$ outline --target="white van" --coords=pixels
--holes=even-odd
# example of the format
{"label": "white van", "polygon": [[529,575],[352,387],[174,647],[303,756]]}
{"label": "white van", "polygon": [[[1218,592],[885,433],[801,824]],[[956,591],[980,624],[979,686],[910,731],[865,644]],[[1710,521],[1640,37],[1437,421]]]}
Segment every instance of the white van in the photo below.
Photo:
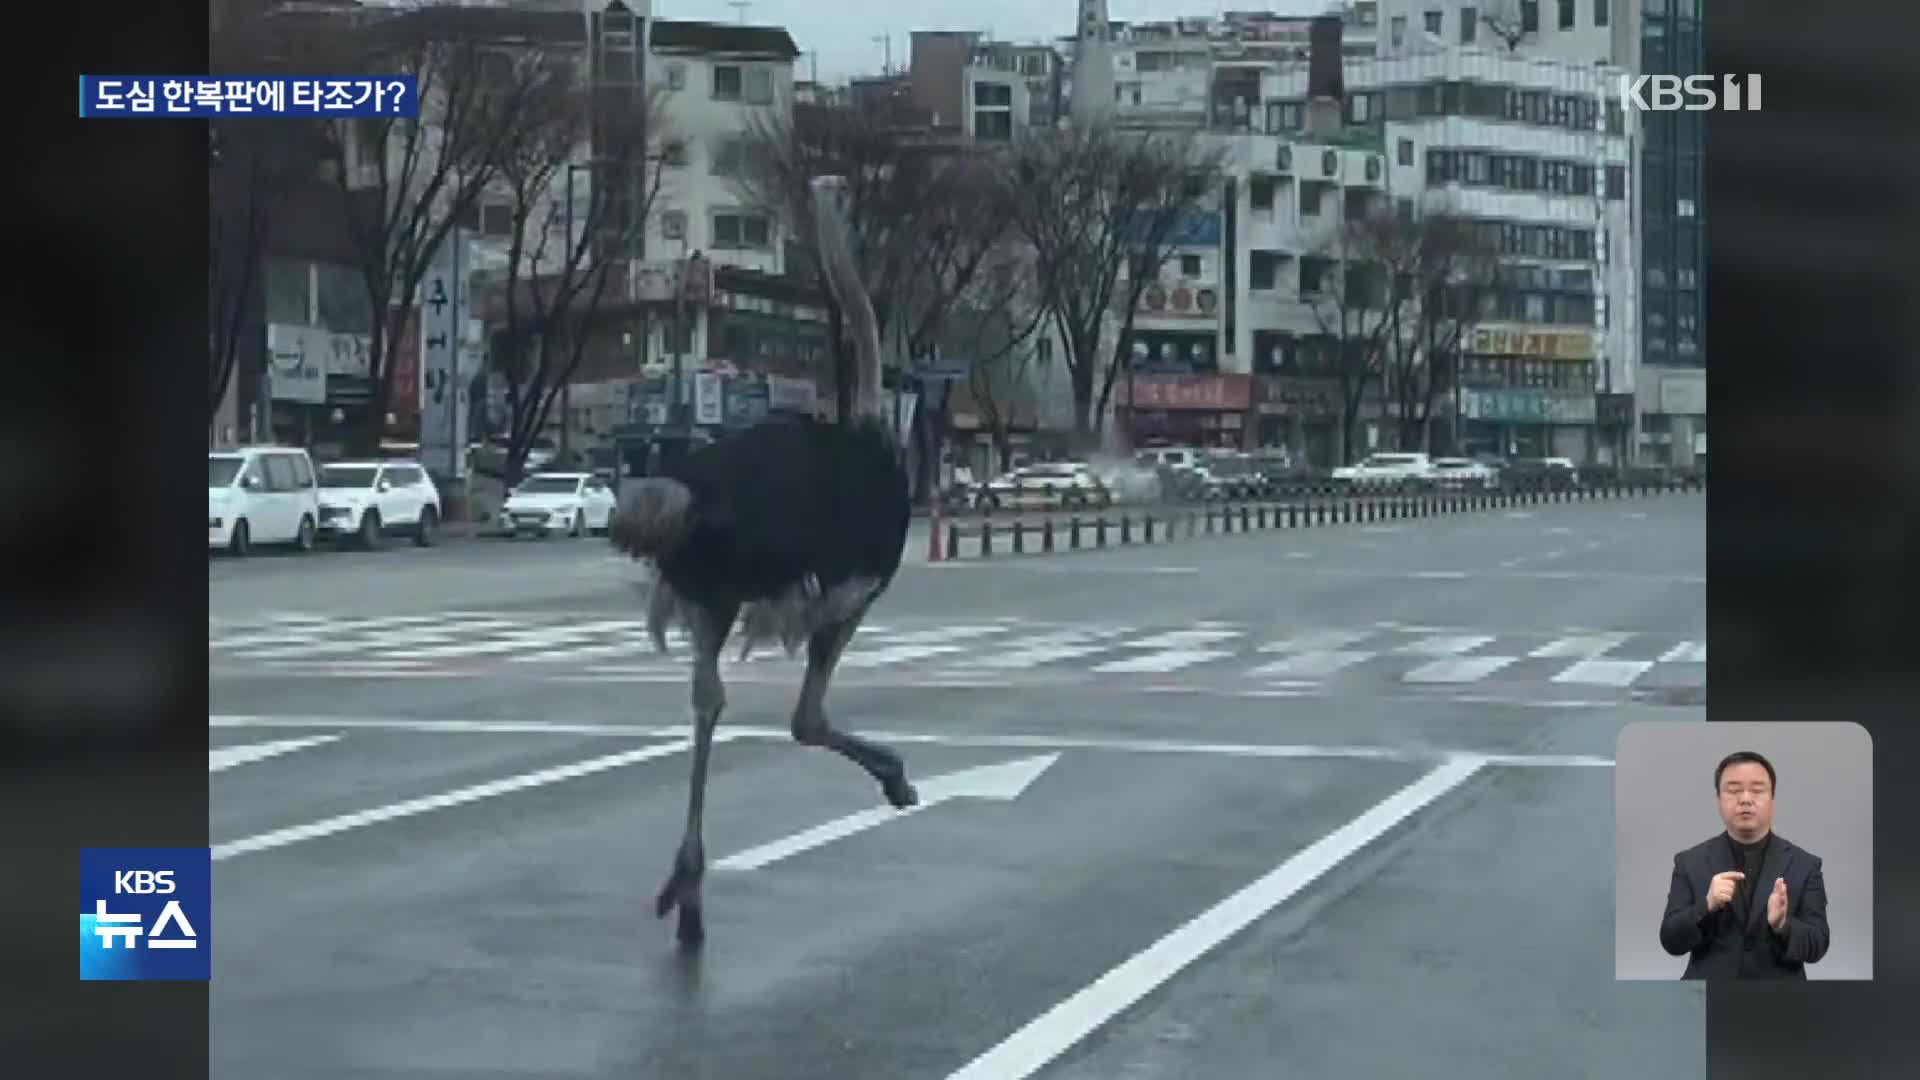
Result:
{"label": "white van", "polygon": [[257,544],[290,544],[302,551],[312,550],[320,518],[320,502],[316,471],[306,449],[264,446],[209,453],[209,547],[243,557]]}

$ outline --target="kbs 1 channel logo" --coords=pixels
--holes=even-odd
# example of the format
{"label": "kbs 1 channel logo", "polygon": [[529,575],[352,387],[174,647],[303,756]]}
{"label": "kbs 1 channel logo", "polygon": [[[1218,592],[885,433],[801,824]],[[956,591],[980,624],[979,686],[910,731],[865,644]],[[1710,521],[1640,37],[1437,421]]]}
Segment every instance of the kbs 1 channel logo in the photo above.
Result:
{"label": "kbs 1 channel logo", "polygon": [[209,981],[211,973],[211,850],[206,848],[91,848],[80,851],[80,978],[84,981]]}
{"label": "kbs 1 channel logo", "polygon": [[1743,75],[1659,75],[1621,76],[1619,82],[1619,100],[1622,111],[1657,112],[1686,111],[1761,111],[1762,77],[1758,74]]}

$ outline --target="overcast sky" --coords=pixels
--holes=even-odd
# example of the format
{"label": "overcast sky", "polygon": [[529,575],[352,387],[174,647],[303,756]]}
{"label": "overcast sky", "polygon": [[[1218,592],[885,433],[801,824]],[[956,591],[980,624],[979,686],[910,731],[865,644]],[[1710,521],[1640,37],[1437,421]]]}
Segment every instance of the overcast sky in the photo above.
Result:
{"label": "overcast sky", "polygon": [[[838,0],[746,0],[743,11],[724,0],[652,0],[654,15],[665,18],[733,22],[786,26],[802,52],[817,52],[817,56],[803,56],[796,64],[797,77],[807,78],[814,63],[821,81],[839,82],[851,75],[879,72],[887,51],[880,37],[890,34],[893,64],[902,68],[907,61],[909,34],[915,30],[980,30],[998,38],[1020,42],[1048,40],[1071,32],[1079,6],[1078,0],[874,0],[865,4]],[[1335,0],[1244,0],[1217,4],[1212,0],[1109,0],[1110,17],[1117,20],[1146,20],[1211,15],[1224,10],[1268,10],[1283,14],[1315,15],[1336,6]]]}

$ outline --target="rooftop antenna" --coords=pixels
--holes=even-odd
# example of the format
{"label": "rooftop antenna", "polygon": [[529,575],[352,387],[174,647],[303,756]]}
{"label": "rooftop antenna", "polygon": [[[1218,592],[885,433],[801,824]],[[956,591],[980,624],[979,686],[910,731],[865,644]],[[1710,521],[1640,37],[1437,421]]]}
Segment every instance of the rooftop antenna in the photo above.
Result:
{"label": "rooftop antenna", "polygon": [[727,0],[728,5],[736,10],[737,20],[738,23],[744,24],[746,11],[753,5],[751,0]]}

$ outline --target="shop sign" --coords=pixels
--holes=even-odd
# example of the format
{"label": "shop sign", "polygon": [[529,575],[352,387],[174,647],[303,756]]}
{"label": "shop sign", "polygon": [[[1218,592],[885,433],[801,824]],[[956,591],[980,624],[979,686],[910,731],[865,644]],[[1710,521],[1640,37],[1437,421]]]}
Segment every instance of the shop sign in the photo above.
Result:
{"label": "shop sign", "polygon": [[1596,418],[1595,396],[1526,389],[1502,389],[1498,390],[1461,390],[1462,415],[1468,420],[1530,424],[1593,424]]}
{"label": "shop sign", "polygon": [[1260,377],[1260,401],[1256,407],[1258,412],[1268,415],[1288,415],[1314,417],[1326,417],[1336,414],[1335,393],[1324,381],[1274,376]]}
{"label": "shop sign", "polygon": [[1469,351],[1474,354],[1576,361],[1594,359],[1593,331],[1540,330],[1522,325],[1487,324],[1475,327],[1471,334]]}
{"label": "shop sign", "polygon": [[1146,409],[1190,411],[1246,411],[1251,405],[1251,376],[1238,374],[1206,375],[1123,375],[1116,377],[1115,396],[1122,405]]}

